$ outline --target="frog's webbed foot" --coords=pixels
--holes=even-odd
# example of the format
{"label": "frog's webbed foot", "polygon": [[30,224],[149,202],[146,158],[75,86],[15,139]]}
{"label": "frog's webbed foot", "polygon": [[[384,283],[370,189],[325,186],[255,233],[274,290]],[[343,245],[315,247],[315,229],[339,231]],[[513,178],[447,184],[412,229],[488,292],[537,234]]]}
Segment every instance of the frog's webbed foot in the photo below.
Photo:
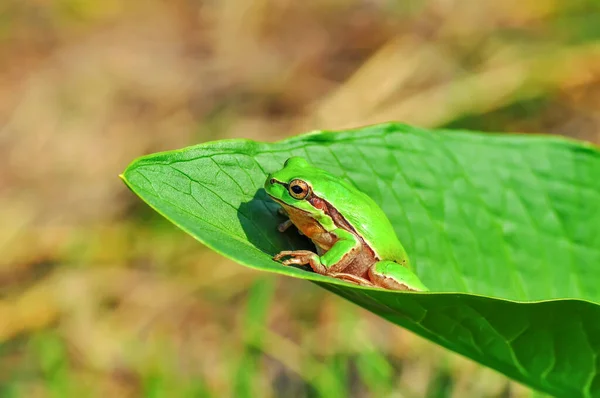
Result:
{"label": "frog's webbed foot", "polygon": [[[319,257],[316,253],[306,250],[298,250],[294,251],[283,251],[274,256],[272,260],[279,261],[284,265],[304,265],[309,264],[314,271],[320,274],[327,274],[327,269],[320,261]],[[283,260],[282,259],[286,257],[290,258]]]}
{"label": "frog's webbed foot", "polygon": [[408,291],[428,291],[428,289],[412,271],[398,263],[384,260],[373,265],[368,271],[369,277],[376,286],[391,290]]}
{"label": "frog's webbed foot", "polygon": [[374,284],[375,286],[390,290],[407,291],[419,291],[418,289],[412,288],[408,285],[400,282],[392,278],[384,276],[379,275],[377,276],[373,276],[374,280]]}
{"label": "frog's webbed foot", "polygon": [[367,279],[352,274],[344,273],[330,273],[327,275],[335,278],[338,279],[357,284],[363,286],[375,286],[372,282]]}

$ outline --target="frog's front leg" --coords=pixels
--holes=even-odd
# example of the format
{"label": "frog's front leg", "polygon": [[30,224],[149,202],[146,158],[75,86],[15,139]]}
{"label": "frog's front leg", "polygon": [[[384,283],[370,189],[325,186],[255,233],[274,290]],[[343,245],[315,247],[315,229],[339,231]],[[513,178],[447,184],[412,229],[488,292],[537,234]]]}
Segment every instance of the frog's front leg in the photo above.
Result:
{"label": "frog's front leg", "polygon": [[[289,219],[288,219],[279,224],[277,228],[279,232],[283,233],[284,232],[290,227],[295,224]],[[288,217],[289,217],[288,213],[282,208],[280,207],[278,210],[278,214]],[[303,235],[302,231],[298,230],[299,235]]]}
{"label": "frog's front leg", "polygon": [[293,225],[292,221],[288,219],[288,220],[285,221],[279,224],[277,230],[278,228],[278,231],[283,233],[284,232],[290,227]]}
{"label": "frog's front leg", "polygon": [[383,260],[372,265],[369,269],[369,278],[376,286],[392,290],[425,291],[430,290],[423,284],[415,273],[409,269],[395,262],[391,261]]}
{"label": "frog's front leg", "polygon": [[285,257],[291,257],[281,262],[285,265],[292,265],[290,264],[302,265],[309,264],[314,271],[323,275],[328,275],[342,271],[354,258],[360,246],[360,242],[356,236],[342,229],[337,229],[332,232],[338,239],[331,248],[321,256],[313,252],[307,250],[287,251],[283,251],[272,258],[276,261],[280,261]]}
{"label": "frog's front leg", "polygon": [[[273,257],[273,260],[277,261],[281,261],[282,265],[304,265],[309,264],[314,271],[318,273],[323,275],[327,274],[327,268],[323,265],[319,256],[315,253],[308,250],[298,250],[294,251],[282,251]],[[289,258],[282,261],[284,257],[291,257]]]}

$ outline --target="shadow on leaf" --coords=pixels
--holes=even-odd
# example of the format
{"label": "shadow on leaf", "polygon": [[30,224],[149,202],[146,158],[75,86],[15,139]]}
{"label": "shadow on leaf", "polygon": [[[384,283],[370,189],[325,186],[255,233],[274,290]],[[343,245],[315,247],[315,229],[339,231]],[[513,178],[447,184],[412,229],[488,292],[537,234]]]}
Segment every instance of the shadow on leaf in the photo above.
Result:
{"label": "shadow on leaf", "polygon": [[[278,212],[280,206],[271,199],[262,187],[256,193],[252,199],[246,202],[242,202],[239,207],[238,214],[238,218],[248,241],[259,250],[273,256],[283,250],[298,250],[302,249],[315,251],[315,247],[309,239],[299,233],[295,226],[292,226],[282,233],[278,231],[278,225],[286,220],[286,217]],[[300,267],[299,268],[306,269],[306,267]]]}

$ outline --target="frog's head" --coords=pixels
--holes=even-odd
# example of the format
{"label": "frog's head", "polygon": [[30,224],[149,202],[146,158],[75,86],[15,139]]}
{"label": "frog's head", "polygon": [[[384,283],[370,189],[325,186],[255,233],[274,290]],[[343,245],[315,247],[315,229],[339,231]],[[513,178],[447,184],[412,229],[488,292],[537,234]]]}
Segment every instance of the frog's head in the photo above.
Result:
{"label": "frog's head", "polygon": [[320,170],[313,167],[303,157],[290,157],[284,164],[283,168],[271,174],[269,174],[265,182],[264,187],[268,195],[282,204],[313,214],[319,211],[314,206],[309,203],[312,196],[313,190],[312,181],[318,174]]}

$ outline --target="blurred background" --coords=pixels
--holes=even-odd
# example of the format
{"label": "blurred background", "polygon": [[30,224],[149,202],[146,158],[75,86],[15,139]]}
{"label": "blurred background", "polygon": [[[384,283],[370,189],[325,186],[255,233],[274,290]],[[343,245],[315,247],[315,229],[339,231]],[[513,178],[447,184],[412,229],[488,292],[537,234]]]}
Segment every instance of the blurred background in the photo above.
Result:
{"label": "blurred background", "polygon": [[150,211],[117,177],[133,157],[216,139],[239,137],[271,141],[314,129],[338,129],[394,120],[425,126],[559,134],[600,144],[600,3],[592,0],[367,0],[302,2],[290,0],[144,0],[0,0],[0,397],[245,397],[311,396],[396,397],[530,397],[530,390],[390,324],[309,283],[255,272],[216,255]]}

